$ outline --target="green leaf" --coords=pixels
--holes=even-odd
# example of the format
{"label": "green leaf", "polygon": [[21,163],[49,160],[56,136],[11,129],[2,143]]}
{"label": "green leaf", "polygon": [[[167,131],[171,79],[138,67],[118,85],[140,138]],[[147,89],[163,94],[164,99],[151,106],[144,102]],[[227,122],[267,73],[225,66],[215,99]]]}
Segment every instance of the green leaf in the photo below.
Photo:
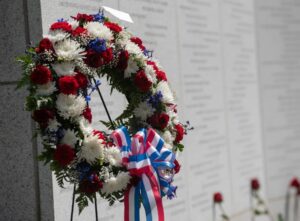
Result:
{"label": "green leaf", "polygon": [[176,144],[175,147],[176,152],[178,149],[181,153],[184,149],[184,145],[182,144]]}
{"label": "green leaf", "polygon": [[84,208],[88,206],[88,200],[87,196],[86,196],[83,194],[78,194],[80,195],[76,198],[76,202],[78,206],[79,210],[79,214],[81,214],[81,213],[84,209]]}

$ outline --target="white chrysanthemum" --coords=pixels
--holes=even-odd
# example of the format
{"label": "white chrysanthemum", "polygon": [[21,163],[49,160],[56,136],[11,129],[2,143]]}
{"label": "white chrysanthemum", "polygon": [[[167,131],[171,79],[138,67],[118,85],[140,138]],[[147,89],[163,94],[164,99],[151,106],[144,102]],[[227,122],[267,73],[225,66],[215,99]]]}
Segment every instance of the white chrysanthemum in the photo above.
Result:
{"label": "white chrysanthemum", "polygon": [[104,153],[104,161],[109,163],[110,165],[115,166],[121,166],[122,164],[122,159],[121,154],[119,148],[114,146],[114,147],[105,148]]}
{"label": "white chrysanthemum", "polygon": [[79,25],[79,22],[76,20],[72,20],[68,22],[72,27],[72,29],[76,29]]}
{"label": "white chrysanthemum", "polygon": [[53,64],[51,65],[54,70],[57,74],[59,76],[71,76],[75,75],[75,71],[74,73],[75,67],[75,63],[71,62],[61,62],[63,63],[59,63]]}
{"label": "white chrysanthemum", "polygon": [[113,39],[113,34],[110,30],[110,29],[105,26],[101,23],[97,22],[88,22],[85,26],[88,32],[91,36],[96,38],[97,37],[101,39],[105,39],[105,40],[109,41]]}
{"label": "white chrysanthemum", "polygon": [[47,36],[46,34],[44,37],[49,39],[53,44],[57,42],[67,38],[69,35],[70,34],[66,32],[60,29],[58,30],[50,30]]}
{"label": "white chrysanthemum", "polygon": [[91,164],[97,160],[97,159],[101,159],[103,158],[103,154],[104,148],[103,140],[99,139],[98,136],[94,135],[89,135],[91,136],[85,136],[82,146],[78,156],[80,160],[85,160],[89,163]]}
{"label": "white chrysanthemum", "polygon": [[56,119],[55,117],[54,119],[50,119],[48,123],[47,129],[51,131],[57,131],[58,129],[61,125]]}
{"label": "white chrysanthemum", "polygon": [[128,61],[128,65],[124,72],[124,77],[127,78],[131,77],[131,74],[136,73],[139,69],[139,68],[136,61],[135,61],[133,57],[130,56],[129,60]]}
{"label": "white chrysanthemum", "polygon": [[129,53],[130,54],[134,54],[138,57],[143,56],[143,53],[139,46],[134,43],[130,41],[127,41],[126,46],[125,44],[125,48]]}
{"label": "white chrysanthemum", "polygon": [[178,114],[176,113],[172,110],[171,110],[167,112],[169,113],[168,114],[171,120],[170,119],[169,124],[171,123],[175,124],[173,125],[179,124]]}
{"label": "white chrysanthemum", "polygon": [[166,130],[163,134],[162,137],[164,140],[166,144],[172,144],[175,139],[173,135],[172,135],[170,131]]}
{"label": "white chrysanthemum", "polygon": [[38,96],[39,95],[46,96],[51,94],[55,91],[56,91],[55,83],[53,82],[48,82],[47,84],[39,85],[38,84],[36,92]]}
{"label": "white chrysanthemum", "polygon": [[172,92],[170,88],[168,83],[165,81],[160,81],[157,86],[156,91],[156,92],[160,91],[162,94],[163,95],[162,100],[165,103],[174,104],[175,100]]}
{"label": "white chrysanthemum", "polygon": [[80,95],[80,96],[71,95],[59,94],[56,101],[56,106],[60,115],[61,116],[66,119],[79,117],[82,113],[86,107],[86,102],[83,96]]}
{"label": "white chrysanthemum", "polygon": [[103,187],[101,190],[102,193],[105,194],[111,194],[111,193],[123,190],[126,188],[129,182],[131,177],[130,176],[128,172],[121,172],[115,177],[113,176],[108,179],[103,185]]}
{"label": "white chrysanthemum", "polygon": [[148,79],[153,83],[157,83],[157,80],[155,71],[151,65],[146,65],[144,71],[145,69],[145,73]]}
{"label": "white chrysanthemum", "polygon": [[146,101],[142,102],[138,105],[139,106],[135,108],[133,112],[135,116],[141,119],[141,120],[146,121],[146,119],[152,115],[153,115],[154,111],[153,107],[146,102],[144,102]]}
{"label": "white chrysanthemum", "polygon": [[54,49],[59,59],[66,61],[71,61],[79,59],[83,57],[84,53],[84,49],[79,46],[81,45],[77,42],[73,40],[70,39],[66,39],[54,45]]}
{"label": "white chrysanthemum", "polygon": [[61,140],[60,143],[65,144],[67,144],[73,147],[74,147],[78,140],[77,135],[75,132],[75,131],[68,129],[66,130],[64,130],[64,136]]}
{"label": "white chrysanthemum", "polygon": [[118,35],[118,38],[116,40],[116,44],[123,46],[125,46],[132,36],[132,34],[131,34],[127,31],[123,29]]}
{"label": "white chrysanthemum", "polygon": [[80,117],[78,120],[80,129],[83,133],[84,135],[88,135],[92,133],[93,129],[91,125],[88,120],[83,117]]}

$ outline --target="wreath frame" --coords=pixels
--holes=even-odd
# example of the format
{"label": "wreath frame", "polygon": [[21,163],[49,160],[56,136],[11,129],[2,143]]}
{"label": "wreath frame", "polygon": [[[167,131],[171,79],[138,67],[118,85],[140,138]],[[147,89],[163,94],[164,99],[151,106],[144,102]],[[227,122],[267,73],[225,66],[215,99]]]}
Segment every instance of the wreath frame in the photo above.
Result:
{"label": "wreath frame", "polygon": [[[23,56],[16,58],[22,64],[23,75],[16,88],[26,87],[30,94],[26,97],[25,110],[32,112],[32,119],[38,123],[37,133],[41,136],[44,149],[38,159],[50,165],[50,169],[54,172],[59,186],[63,188],[65,182],[74,183],[73,203],[75,193],[79,195],[76,199],[80,213],[87,206],[89,201],[95,202],[97,192],[103,198],[108,200],[111,206],[116,200],[122,202],[126,188],[136,182],[136,177],[129,175],[125,179],[123,187],[115,191],[103,193],[103,185],[107,183],[102,172],[102,168],[109,168],[107,172],[116,178],[121,173],[128,173],[127,169],[119,162],[118,167],[109,161],[121,159],[116,159],[95,156],[95,160],[91,160],[92,157],[82,153],[85,146],[96,144],[105,150],[116,146],[107,132],[91,130],[92,113],[89,104],[92,92],[97,90],[106,111],[109,121],[101,121],[109,130],[113,130],[123,125],[127,126],[132,135],[138,132],[140,128],[154,128],[161,136],[175,156],[178,151],[182,151],[184,147],[181,141],[188,130],[192,128],[188,124],[183,124],[178,121],[175,99],[168,84],[166,75],[156,60],[152,58],[152,51],[147,50],[141,39],[131,34],[125,28],[105,17],[102,10],[98,13],[90,15],[78,13],[71,21],[60,19],[50,26],[49,34],[43,38],[37,46],[30,45]],[[111,87],[111,91],[116,90],[125,95],[128,105],[121,115],[112,120],[99,88],[99,83],[94,77],[106,77]],[[178,173],[181,167],[176,159],[171,173]],[[87,177],[81,179],[82,171],[88,167]],[[73,109],[63,106],[67,102]],[[173,198],[174,190],[168,197]],[[90,138],[90,143],[85,141]],[[145,116],[137,116],[139,113]],[[86,158],[79,156],[84,154]],[[150,112],[145,107],[150,108]]]}

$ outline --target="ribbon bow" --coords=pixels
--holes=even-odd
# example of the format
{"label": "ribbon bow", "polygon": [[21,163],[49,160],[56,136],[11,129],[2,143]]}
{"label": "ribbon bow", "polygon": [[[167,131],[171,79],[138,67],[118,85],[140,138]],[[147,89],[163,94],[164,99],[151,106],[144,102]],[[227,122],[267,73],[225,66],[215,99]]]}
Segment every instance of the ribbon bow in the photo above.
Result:
{"label": "ribbon bow", "polygon": [[163,139],[152,129],[142,129],[134,135],[131,139],[126,127],[122,126],[113,132],[111,136],[114,140],[115,144],[121,149],[122,159],[123,163],[131,174],[141,178],[136,186],[132,186],[126,191],[124,199],[124,221],[139,221],[139,205],[141,198],[146,214],[146,221],[164,221],[164,211],[162,203],[162,196],[166,195],[171,199],[175,194],[176,188],[170,184],[173,180],[173,171],[175,156],[169,149],[163,147],[164,143]]}

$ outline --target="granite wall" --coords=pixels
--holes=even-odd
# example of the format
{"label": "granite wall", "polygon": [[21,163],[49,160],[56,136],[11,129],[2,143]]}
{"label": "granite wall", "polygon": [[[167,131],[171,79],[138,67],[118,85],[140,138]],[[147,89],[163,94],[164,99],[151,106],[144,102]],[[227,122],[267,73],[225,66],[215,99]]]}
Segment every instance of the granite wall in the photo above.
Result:
{"label": "granite wall", "polygon": [[52,183],[51,174],[47,167],[42,167],[36,160],[37,155],[40,148],[36,139],[32,139],[33,131],[35,126],[30,117],[30,114],[24,111],[24,98],[26,94],[25,90],[21,90],[15,91],[16,84],[21,75],[21,71],[19,66],[15,61],[15,57],[24,52],[26,46],[30,41],[34,42],[41,37],[42,30],[41,21],[41,13],[39,0],[0,0],[0,7],[2,20],[0,24],[1,29],[0,34],[0,88],[2,96],[0,96],[0,151],[0,160],[1,164],[0,171],[0,221],[20,220],[24,221],[47,220],[54,220],[53,210],[52,187]]}

